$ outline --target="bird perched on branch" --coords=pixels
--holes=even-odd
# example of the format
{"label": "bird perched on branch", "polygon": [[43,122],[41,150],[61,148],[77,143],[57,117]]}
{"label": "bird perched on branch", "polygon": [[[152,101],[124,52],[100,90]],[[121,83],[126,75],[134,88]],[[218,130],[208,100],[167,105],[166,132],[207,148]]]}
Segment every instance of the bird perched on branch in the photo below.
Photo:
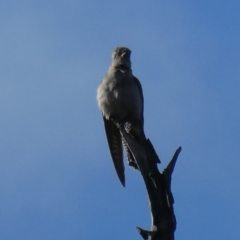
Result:
{"label": "bird perched on branch", "polygon": [[121,136],[119,128],[120,126],[124,125],[125,129],[136,139],[142,144],[146,139],[143,127],[144,123],[143,112],[144,105],[143,94],[141,84],[137,78],[132,73],[130,56],[132,51],[126,47],[118,47],[114,49],[112,56],[112,62],[108,71],[105,77],[98,88],[97,93],[97,99],[99,108],[101,109],[105,127],[106,134],[113,162],[119,178],[123,186],[125,186],[125,179],[123,157],[123,151],[122,144],[124,147],[127,154],[129,165],[138,168],[136,161],[134,159],[132,154],[125,141]]}

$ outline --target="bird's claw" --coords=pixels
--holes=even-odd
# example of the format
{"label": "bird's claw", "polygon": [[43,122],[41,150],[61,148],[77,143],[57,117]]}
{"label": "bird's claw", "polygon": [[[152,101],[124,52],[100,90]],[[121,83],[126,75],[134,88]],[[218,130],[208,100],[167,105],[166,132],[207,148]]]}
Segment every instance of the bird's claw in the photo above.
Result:
{"label": "bird's claw", "polygon": [[124,125],[124,127],[127,133],[130,134],[130,132],[132,128],[132,124],[128,122],[127,121]]}
{"label": "bird's claw", "polygon": [[120,129],[122,125],[123,124],[119,122],[118,119],[114,118],[111,118],[111,119],[117,127],[119,129]]}

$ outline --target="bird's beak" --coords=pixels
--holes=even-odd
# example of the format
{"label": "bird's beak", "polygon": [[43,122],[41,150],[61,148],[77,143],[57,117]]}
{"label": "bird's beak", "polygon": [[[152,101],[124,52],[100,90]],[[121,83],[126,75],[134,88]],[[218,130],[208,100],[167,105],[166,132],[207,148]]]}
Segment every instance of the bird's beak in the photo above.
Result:
{"label": "bird's beak", "polygon": [[124,57],[126,54],[126,52],[123,52],[121,56],[122,57]]}

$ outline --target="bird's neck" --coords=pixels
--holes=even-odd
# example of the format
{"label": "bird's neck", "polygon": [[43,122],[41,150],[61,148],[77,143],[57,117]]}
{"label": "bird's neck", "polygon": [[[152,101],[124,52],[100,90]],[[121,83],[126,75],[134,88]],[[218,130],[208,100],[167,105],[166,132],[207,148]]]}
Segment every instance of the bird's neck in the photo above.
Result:
{"label": "bird's neck", "polygon": [[129,65],[125,64],[119,64],[114,67],[117,69],[122,69],[127,70],[131,70],[131,67]]}
{"label": "bird's neck", "polygon": [[115,71],[128,72],[132,72],[131,65],[131,63],[115,63],[113,65],[112,63],[111,69],[112,67]]}
{"label": "bird's neck", "polygon": [[121,73],[127,74],[131,74],[132,73],[132,69],[129,67],[125,65],[117,65],[119,66],[115,66],[115,71]]}

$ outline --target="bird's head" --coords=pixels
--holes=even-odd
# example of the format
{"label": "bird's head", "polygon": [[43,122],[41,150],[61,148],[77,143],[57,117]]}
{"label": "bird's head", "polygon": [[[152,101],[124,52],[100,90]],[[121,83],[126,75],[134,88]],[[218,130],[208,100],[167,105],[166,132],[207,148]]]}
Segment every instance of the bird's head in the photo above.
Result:
{"label": "bird's head", "polygon": [[125,67],[131,68],[131,62],[130,58],[131,54],[131,50],[126,47],[117,47],[113,50],[112,59],[112,65],[116,66],[120,66],[121,65]]}

